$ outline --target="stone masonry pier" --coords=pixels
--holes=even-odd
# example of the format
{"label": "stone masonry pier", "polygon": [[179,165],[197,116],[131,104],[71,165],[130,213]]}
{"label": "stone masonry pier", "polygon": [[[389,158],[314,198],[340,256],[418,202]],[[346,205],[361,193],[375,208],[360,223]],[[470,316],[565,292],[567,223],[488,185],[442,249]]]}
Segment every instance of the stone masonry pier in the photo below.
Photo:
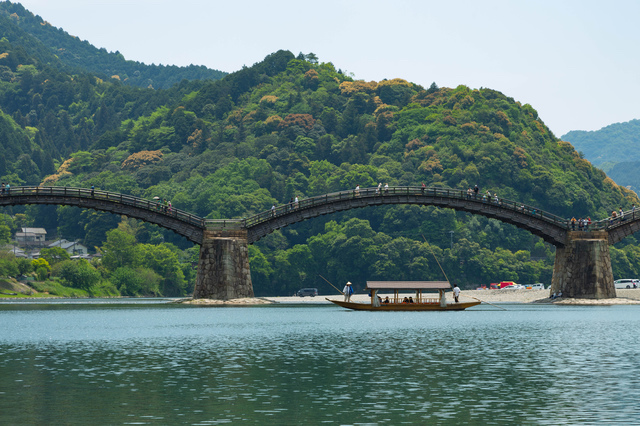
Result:
{"label": "stone masonry pier", "polygon": [[198,266],[198,274],[193,296],[194,299],[204,298],[226,300],[240,298],[254,297],[248,257],[247,231],[243,229],[235,230],[213,231],[204,231],[203,240],[201,245]]}
{"label": "stone masonry pier", "polygon": [[568,231],[566,244],[561,247],[556,247],[556,255],[550,293],[561,291],[563,297],[595,299],[601,299],[616,298],[616,292],[614,286],[609,250],[609,234],[605,231],[582,232]]}

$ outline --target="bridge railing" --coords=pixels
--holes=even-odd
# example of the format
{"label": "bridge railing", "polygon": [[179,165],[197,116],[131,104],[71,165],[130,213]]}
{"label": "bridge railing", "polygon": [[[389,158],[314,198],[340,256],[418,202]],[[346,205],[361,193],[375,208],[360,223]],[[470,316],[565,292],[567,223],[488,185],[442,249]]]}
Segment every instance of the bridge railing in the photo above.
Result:
{"label": "bridge railing", "polygon": [[[361,197],[366,198],[392,196],[414,196],[437,197],[452,199],[460,199],[490,205],[496,205],[502,208],[512,210],[531,215],[567,229],[571,226],[568,220],[528,205],[502,198],[496,200],[482,195],[468,194],[466,190],[432,187],[425,188],[409,186],[403,186],[383,188],[362,188],[358,190],[346,190],[303,199],[285,204],[243,219],[204,219],[198,216],[174,207],[170,209],[159,200],[149,200],[129,195],[106,191],[74,187],[40,186],[19,186],[2,193],[2,197],[34,196],[71,197],[101,200],[127,205],[152,211],[179,219],[184,222],[203,228],[219,228],[238,229],[250,227],[297,210],[307,209],[315,206],[329,204],[333,202]],[[604,229],[610,226],[609,218],[594,223],[591,229]]]}
{"label": "bridge railing", "polygon": [[411,196],[438,197],[465,200],[482,204],[498,206],[502,208],[534,216],[563,228],[569,228],[569,220],[525,204],[502,198],[495,199],[481,194],[468,194],[466,190],[432,187],[401,186],[384,188],[361,188],[357,190],[348,190],[311,197],[285,204],[257,214],[243,220],[245,227],[251,227],[292,212],[338,201],[357,198],[366,198],[392,196]]}
{"label": "bridge railing", "polygon": [[[620,226],[624,224],[628,220],[634,220],[640,218],[640,211],[633,209],[632,210],[624,211],[622,215],[618,214],[614,217],[612,216],[596,221],[592,222],[588,227],[589,230],[606,230]],[[578,225],[576,223],[576,229],[579,229]]]}
{"label": "bridge railing", "polygon": [[159,200],[149,200],[129,195],[99,190],[94,190],[86,188],[70,187],[44,186],[20,186],[18,187],[13,187],[1,194],[0,198],[7,197],[34,196],[67,197],[82,198],[94,200],[101,200],[131,206],[156,212],[168,216],[173,217],[187,223],[203,228],[205,227],[205,220],[198,216],[182,210],[166,206]]}
{"label": "bridge railing", "polygon": [[244,229],[244,219],[205,219],[205,225],[207,228],[218,229]]}

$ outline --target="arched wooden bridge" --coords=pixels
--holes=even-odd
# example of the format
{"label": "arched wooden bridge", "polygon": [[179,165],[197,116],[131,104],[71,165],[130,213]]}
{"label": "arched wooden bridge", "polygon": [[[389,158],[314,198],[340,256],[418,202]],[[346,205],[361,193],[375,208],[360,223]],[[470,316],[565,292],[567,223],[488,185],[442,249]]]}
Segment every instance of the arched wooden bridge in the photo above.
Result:
{"label": "arched wooden bridge", "polygon": [[[444,188],[392,187],[387,189],[367,188],[332,193],[308,198],[274,208],[247,218],[218,220],[208,220],[176,208],[167,209],[157,200],[152,200],[111,192],[84,188],[52,187],[17,187],[0,195],[0,206],[35,204],[67,205],[119,214],[156,224],[172,231],[201,246],[201,261],[208,256],[203,249],[208,240],[231,238],[238,240],[245,247],[277,229],[302,221],[335,212],[378,205],[397,204],[429,205],[472,213],[499,220],[527,230],[560,249],[573,239],[588,240],[590,236],[606,237],[607,244],[613,244],[640,230],[640,214],[625,211],[624,220],[608,218],[591,224],[588,232],[579,235],[570,228],[569,220],[521,203],[504,199],[495,200],[481,196],[470,195],[465,191]],[[247,259],[239,269],[243,270],[241,281],[248,281],[251,295],[253,291],[251,285]],[[202,271],[207,270],[204,274],[216,274],[215,268],[201,267],[199,271],[198,282],[207,281]]]}
{"label": "arched wooden bridge", "polygon": [[280,206],[273,210],[261,213],[243,220],[243,227],[248,229],[248,243],[253,243],[274,230],[302,221],[319,216],[356,208],[392,204],[405,204],[428,205],[468,212],[499,220],[529,231],[557,247],[565,244],[568,223],[566,219],[527,205],[506,199],[490,200],[483,196],[468,195],[466,191],[442,188],[398,187],[390,187],[389,189],[365,188],[358,191],[344,191],[303,199],[296,203]]}
{"label": "arched wooden bridge", "polygon": [[[197,244],[202,244],[203,232],[207,225],[207,220],[177,208],[165,209],[158,200],[149,200],[119,193],[81,188],[47,186],[45,187],[21,187],[11,188],[10,192],[4,192],[0,198],[0,206],[35,204],[74,206],[113,213],[138,219],[161,226],[183,236],[188,240]],[[222,225],[226,221],[219,221]],[[231,221],[234,225],[238,221]]]}

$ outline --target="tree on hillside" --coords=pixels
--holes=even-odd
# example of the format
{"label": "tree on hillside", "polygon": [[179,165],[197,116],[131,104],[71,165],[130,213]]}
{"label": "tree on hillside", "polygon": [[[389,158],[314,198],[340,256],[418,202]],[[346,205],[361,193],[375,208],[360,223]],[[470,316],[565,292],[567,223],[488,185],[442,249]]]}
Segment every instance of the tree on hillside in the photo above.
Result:
{"label": "tree on hillside", "polygon": [[45,260],[51,265],[54,265],[60,262],[71,259],[68,252],[60,247],[52,247],[50,248],[44,248],[40,250],[40,257]]}
{"label": "tree on hillside", "polygon": [[68,286],[85,290],[89,290],[94,286],[100,282],[101,276],[99,272],[84,259],[80,259],[76,260],[67,260],[60,263],[56,268],[57,274],[67,286]]}
{"label": "tree on hillside", "polygon": [[102,249],[103,253],[103,257],[102,264],[109,270],[114,270],[120,267],[132,266],[134,267],[138,265],[135,237],[124,232],[118,229],[112,229],[106,233],[107,240]]}

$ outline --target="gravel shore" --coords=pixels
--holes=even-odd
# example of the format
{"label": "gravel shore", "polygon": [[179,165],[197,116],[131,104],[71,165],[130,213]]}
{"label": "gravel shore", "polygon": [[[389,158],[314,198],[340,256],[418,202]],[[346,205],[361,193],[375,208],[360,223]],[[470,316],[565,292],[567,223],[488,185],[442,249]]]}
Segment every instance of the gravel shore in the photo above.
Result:
{"label": "gravel shore", "polygon": [[[461,290],[461,301],[470,301],[478,299],[484,302],[493,303],[542,303],[565,304],[595,305],[640,304],[640,289],[622,289],[616,290],[617,298],[613,299],[579,299],[561,298],[553,300],[549,298],[549,290]],[[236,299],[225,301],[206,299],[183,299],[179,303],[213,306],[239,306],[273,304],[328,304],[327,298],[335,300],[344,300],[342,295],[320,295],[315,297],[265,297]],[[351,300],[358,302],[369,302],[369,296],[364,294],[357,294],[352,296]],[[452,295],[447,292],[447,300],[452,301]],[[406,296],[415,296],[415,293],[407,293]]]}

